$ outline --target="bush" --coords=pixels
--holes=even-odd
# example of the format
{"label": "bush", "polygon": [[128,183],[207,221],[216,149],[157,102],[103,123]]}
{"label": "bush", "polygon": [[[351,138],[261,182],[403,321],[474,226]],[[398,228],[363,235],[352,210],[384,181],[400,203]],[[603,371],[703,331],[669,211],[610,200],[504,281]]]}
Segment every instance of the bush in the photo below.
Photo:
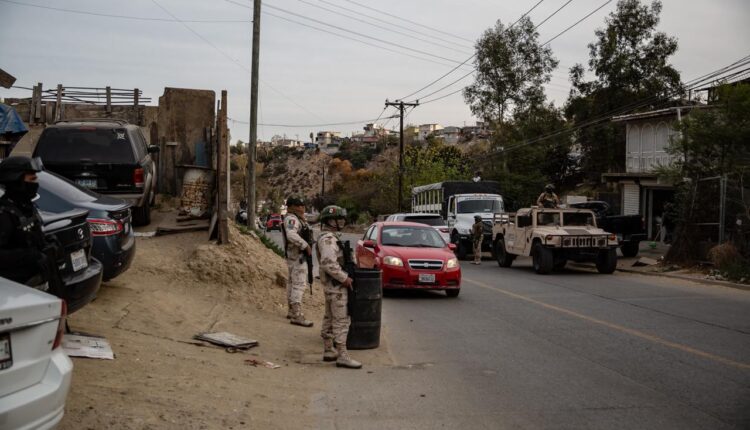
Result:
{"label": "bush", "polygon": [[725,243],[720,245],[715,246],[709,250],[708,257],[718,271],[726,278],[733,281],[750,280],[750,262],[744,258],[733,244],[729,243]]}

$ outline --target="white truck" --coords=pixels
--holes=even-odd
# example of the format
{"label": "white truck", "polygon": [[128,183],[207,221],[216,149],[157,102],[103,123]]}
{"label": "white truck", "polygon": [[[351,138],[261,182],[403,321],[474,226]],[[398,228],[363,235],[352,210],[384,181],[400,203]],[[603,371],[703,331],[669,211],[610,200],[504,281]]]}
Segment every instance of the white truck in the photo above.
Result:
{"label": "white truck", "polygon": [[450,241],[456,245],[456,254],[459,259],[465,259],[472,251],[472,241],[470,234],[475,215],[481,216],[484,224],[484,238],[482,247],[483,251],[492,251],[492,230],[494,214],[505,212],[504,203],[500,191],[499,183],[495,181],[446,181],[412,188],[412,212],[441,214],[450,232]]}

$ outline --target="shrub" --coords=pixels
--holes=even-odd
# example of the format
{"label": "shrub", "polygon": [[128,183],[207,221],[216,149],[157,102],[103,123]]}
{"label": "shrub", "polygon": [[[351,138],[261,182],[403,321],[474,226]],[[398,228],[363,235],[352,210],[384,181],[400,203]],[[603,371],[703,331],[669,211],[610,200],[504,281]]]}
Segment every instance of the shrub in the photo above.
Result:
{"label": "shrub", "polygon": [[715,268],[726,278],[734,281],[738,281],[744,279],[750,279],[750,263],[744,258],[733,244],[729,243],[725,243],[720,245],[715,246],[709,250],[708,255],[709,259],[713,263]]}

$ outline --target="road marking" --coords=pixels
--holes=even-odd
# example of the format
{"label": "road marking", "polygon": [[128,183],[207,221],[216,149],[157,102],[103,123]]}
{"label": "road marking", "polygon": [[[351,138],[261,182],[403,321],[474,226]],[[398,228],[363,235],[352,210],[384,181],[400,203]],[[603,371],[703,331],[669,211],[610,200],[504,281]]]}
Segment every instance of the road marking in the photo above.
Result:
{"label": "road marking", "polygon": [[471,283],[482,288],[492,290],[511,297],[571,316],[590,322],[637,337],[671,348],[711,360],[722,363],[729,366],[745,370],[750,370],[750,364],[736,361],[685,345],[667,340],[651,334],[585,315],[568,309],[553,305],[519,294],[515,293],[499,288],[471,279],[463,278],[464,281]]}

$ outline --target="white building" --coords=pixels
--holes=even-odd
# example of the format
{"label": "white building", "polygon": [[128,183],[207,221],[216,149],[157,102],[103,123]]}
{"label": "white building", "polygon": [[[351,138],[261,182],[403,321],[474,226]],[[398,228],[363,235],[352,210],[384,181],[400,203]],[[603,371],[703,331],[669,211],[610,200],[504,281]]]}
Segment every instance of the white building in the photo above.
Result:
{"label": "white building", "polygon": [[444,128],[439,124],[424,124],[419,126],[419,129],[417,137],[417,141],[426,141],[427,137],[436,132]]}

